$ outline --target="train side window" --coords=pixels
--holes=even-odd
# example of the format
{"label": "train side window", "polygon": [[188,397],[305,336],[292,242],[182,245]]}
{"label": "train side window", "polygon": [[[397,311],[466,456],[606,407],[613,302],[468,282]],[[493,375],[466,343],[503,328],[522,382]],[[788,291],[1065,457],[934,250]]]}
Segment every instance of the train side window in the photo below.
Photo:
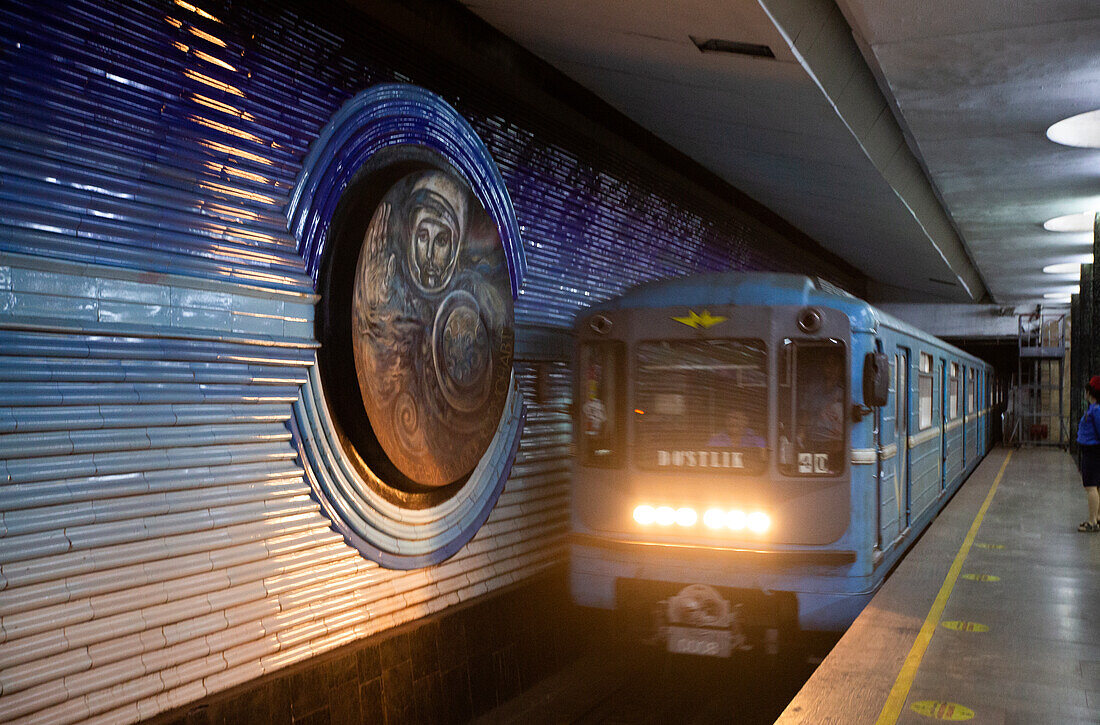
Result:
{"label": "train side window", "polygon": [[949,417],[953,419],[957,418],[959,414],[959,364],[953,361],[950,365],[949,394]]}
{"label": "train side window", "polygon": [[933,366],[933,360],[932,355],[921,352],[920,357],[918,384],[919,399],[918,404],[918,430],[924,430],[932,426],[933,380],[932,372]]}
{"label": "train side window", "polygon": [[581,460],[586,465],[611,467],[620,465],[622,458],[622,448],[624,412],[624,364],[625,356],[623,343],[615,341],[585,342],[580,348],[578,375],[579,383],[578,406],[578,425]]}
{"label": "train side window", "polygon": [[807,342],[785,340],[781,352],[779,398],[780,473],[793,476],[836,475],[844,471],[848,395],[846,367],[846,351],[843,343],[834,340]]}
{"label": "train side window", "polygon": [[967,413],[972,415],[975,411],[975,372],[973,368],[969,368],[968,372],[966,389],[967,407]]}

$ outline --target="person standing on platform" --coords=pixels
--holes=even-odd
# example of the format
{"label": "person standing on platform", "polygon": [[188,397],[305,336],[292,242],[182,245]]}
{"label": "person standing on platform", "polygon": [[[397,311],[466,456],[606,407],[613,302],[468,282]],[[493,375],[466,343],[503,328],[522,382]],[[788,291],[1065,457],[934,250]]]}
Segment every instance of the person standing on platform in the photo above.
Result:
{"label": "person standing on platform", "polygon": [[1086,386],[1086,392],[1088,400],[1088,407],[1078,426],[1077,440],[1080,450],[1080,470],[1087,497],[1088,507],[1088,519],[1077,527],[1079,532],[1100,532],[1100,456],[1100,382],[1100,375],[1093,375]]}

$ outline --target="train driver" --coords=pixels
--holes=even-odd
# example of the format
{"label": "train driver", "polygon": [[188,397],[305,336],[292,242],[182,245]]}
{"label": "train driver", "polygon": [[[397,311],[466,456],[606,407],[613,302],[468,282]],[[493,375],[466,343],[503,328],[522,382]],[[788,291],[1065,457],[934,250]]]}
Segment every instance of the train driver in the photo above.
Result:
{"label": "train driver", "polygon": [[723,447],[743,449],[762,449],[766,447],[766,441],[749,426],[749,416],[744,410],[734,407],[726,415],[724,430],[715,433],[708,442],[709,447]]}

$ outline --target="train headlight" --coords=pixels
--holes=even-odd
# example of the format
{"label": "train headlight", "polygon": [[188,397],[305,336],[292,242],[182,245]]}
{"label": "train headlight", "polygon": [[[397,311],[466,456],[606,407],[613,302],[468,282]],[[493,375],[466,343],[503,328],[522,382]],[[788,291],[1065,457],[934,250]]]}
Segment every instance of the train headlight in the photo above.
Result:
{"label": "train headlight", "polygon": [[683,527],[691,527],[695,525],[698,519],[697,512],[691,508],[684,507],[677,510],[676,513],[676,523]]}
{"label": "train headlight", "polygon": [[719,529],[725,526],[726,522],[726,511],[715,508],[710,508],[704,514],[703,519],[704,525],[711,529]]}
{"label": "train headlight", "polygon": [[768,515],[762,512],[754,512],[747,517],[747,524],[749,529],[755,533],[761,534],[768,530],[770,526],[770,519]]}
{"label": "train headlight", "polygon": [[[713,507],[706,510],[700,518],[706,528],[716,531],[724,529],[736,532],[750,531],[756,534],[763,534],[771,528],[771,521],[769,515],[761,511],[748,513],[739,509],[725,509]],[[633,520],[641,526],[649,526],[655,524],[662,527],[678,526],[687,529],[695,528],[700,522],[698,511],[691,507],[682,507],[676,508],[667,505],[655,506],[647,504],[639,504],[633,510]]]}

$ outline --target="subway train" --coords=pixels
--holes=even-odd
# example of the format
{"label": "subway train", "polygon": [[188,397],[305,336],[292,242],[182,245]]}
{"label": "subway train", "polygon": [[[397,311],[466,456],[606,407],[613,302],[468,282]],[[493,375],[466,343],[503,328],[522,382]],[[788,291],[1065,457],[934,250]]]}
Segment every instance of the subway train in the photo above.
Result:
{"label": "subway train", "polygon": [[648,283],[583,311],[576,320],[573,409],[576,451],[572,482],[570,588],[575,604],[607,610],[633,634],[678,653],[718,656],[762,646],[773,653],[786,633],[843,631],[851,624],[890,571],[990,449],[990,365],[891,316],[823,281],[783,273],[716,273]]}

